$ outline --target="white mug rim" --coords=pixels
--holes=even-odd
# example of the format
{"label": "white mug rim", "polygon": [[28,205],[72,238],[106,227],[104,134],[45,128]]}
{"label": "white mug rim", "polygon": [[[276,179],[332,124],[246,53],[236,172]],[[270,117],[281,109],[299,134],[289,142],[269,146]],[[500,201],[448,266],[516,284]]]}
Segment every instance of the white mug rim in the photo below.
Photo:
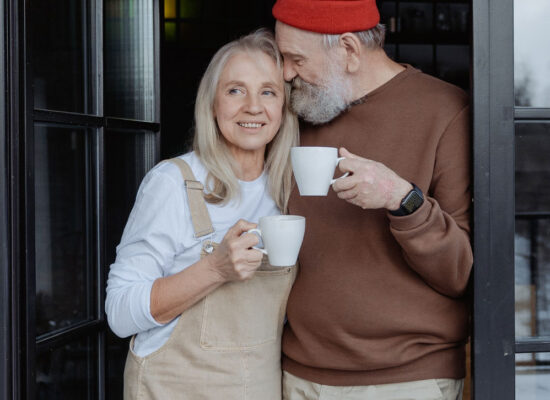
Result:
{"label": "white mug rim", "polygon": [[260,222],[262,220],[270,220],[289,221],[295,221],[304,220],[305,218],[304,216],[292,215],[274,215],[270,216],[264,216],[260,218]]}

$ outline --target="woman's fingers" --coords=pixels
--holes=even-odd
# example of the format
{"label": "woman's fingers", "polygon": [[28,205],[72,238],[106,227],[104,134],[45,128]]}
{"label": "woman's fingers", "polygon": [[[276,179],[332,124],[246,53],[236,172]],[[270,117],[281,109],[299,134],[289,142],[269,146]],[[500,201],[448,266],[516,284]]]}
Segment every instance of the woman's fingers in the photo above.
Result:
{"label": "woman's fingers", "polygon": [[236,238],[241,236],[241,235],[249,230],[257,227],[257,224],[252,223],[245,220],[241,218],[238,222],[229,229],[224,238]]}

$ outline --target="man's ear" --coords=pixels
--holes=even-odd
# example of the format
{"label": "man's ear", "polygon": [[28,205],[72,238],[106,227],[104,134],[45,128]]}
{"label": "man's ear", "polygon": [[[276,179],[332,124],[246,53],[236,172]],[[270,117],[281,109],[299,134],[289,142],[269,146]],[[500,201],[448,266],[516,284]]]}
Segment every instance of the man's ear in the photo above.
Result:
{"label": "man's ear", "polygon": [[339,44],[346,53],[346,68],[347,72],[351,73],[355,73],[359,69],[360,65],[360,58],[362,50],[363,50],[362,45],[359,39],[355,34],[348,32],[339,35]]}

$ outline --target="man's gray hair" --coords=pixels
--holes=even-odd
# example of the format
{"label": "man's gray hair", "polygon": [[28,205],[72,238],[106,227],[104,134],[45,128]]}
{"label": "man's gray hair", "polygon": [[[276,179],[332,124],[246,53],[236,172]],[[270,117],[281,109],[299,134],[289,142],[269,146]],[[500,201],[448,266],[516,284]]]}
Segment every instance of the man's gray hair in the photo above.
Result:
{"label": "man's gray hair", "polygon": [[[383,48],[384,44],[385,36],[385,26],[379,23],[374,27],[370,29],[365,31],[353,32],[359,39],[363,45],[367,48],[372,49],[378,48]],[[322,38],[324,46],[328,49],[330,49],[337,46],[340,35],[328,34],[323,34],[323,38]]]}

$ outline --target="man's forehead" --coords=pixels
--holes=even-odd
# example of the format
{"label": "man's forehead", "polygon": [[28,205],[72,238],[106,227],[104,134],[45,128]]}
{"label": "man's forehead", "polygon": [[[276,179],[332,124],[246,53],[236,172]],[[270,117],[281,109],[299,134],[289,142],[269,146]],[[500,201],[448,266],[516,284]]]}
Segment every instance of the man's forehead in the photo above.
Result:
{"label": "man's forehead", "polygon": [[302,54],[306,51],[316,48],[321,42],[322,35],[315,33],[299,29],[278,21],[277,20],[275,28],[277,43],[282,53]]}

